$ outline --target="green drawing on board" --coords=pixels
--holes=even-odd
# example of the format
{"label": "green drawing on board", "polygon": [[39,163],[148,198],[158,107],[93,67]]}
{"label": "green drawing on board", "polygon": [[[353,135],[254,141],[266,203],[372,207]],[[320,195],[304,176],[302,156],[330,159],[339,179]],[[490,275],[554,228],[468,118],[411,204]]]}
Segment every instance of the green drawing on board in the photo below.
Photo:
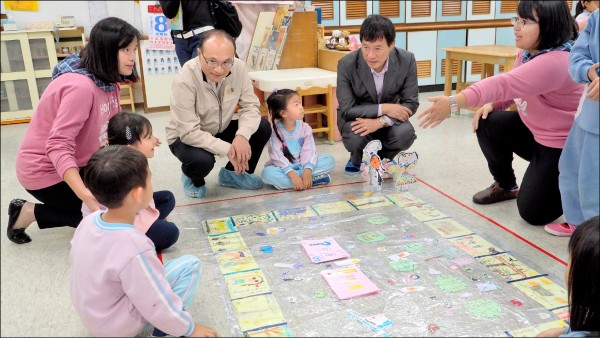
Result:
{"label": "green drawing on board", "polygon": [[388,223],[390,220],[390,218],[386,216],[380,215],[379,216],[375,216],[371,217],[368,219],[368,223],[376,225],[380,225]]}
{"label": "green drawing on board", "polygon": [[415,270],[418,266],[418,264],[410,260],[406,259],[401,259],[399,260],[390,262],[389,265],[395,270],[401,272],[406,272]]}
{"label": "green drawing on board", "polygon": [[498,317],[501,313],[501,309],[500,305],[496,302],[491,300],[485,299],[481,299],[475,300],[469,302],[465,304],[465,308],[467,312],[476,317],[481,318],[493,318]]}
{"label": "green drawing on board", "polygon": [[437,286],[442,290],[448,292],[454,293],[458,292],[467,288],[467,284],[458,278],[454,276],[450,275],[442,275],[435,278],[434,282],[436,286]]}
{"label": "green drawing on board", "polygon": [[405,246],[406,251],[410,252],[411,253],[423,253],[427,251],[424,245],[420,243],[412,243]]}
{"label": "green drawing on board", "polygon": [[382,233],[378,231],[371,231],[369,232],[362,233],[357,236],[357,237],[360,241],[365,242],[375,242],[382,241],[386,239],[386,236]]}

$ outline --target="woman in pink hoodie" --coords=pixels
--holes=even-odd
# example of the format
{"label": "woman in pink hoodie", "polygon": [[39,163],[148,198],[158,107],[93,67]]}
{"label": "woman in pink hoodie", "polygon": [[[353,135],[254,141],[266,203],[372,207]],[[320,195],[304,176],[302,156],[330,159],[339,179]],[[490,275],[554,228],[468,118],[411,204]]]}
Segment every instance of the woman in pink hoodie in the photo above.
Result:
{"label": "woman in pink hoodie", "polygon": [[[516,60],[514,70],[481,80],[455,96],[430,97],[432,105],[417,115],[422,128],[435,127],[453,112],[457,112],[460,108],[482,106],[474,115],[473,128],[494,180],[494,184],[472,196],[475,204],[489,204],[516,198],[519,212],[522,218],[531,224],[542,225],[549,223],[562,215],[561,199],[558,181],[558,162],[574,118],[584,86],[575,82],[569,76],[569,53],[577,36],[577,27],[565,1],[519,1],[518,16],[512,19],[514,30],[516,46],[521,49]],[[519,189],[512,165],[513,154],[530,161]],[[517,112],[505,110],[514,104],[517,108]]]}
{"label": "woman in pink hoodie", "polygon": [[32,241],[24,230],[36,220],[40,229],[68,226],[77,227],[82,218],[81,209],[84,202],[91,211],[99,210],[99,206],[89,190],[84,185],[80,175],[92,154],[107,142],[107,128],[109,119],[120,111],[120,92],[118,82],[137,79],[134,69],[140,32],[124,20],[110,17],[100,21],[92,28],[88,43],[79,55],[71,54],[55,67],[51,82],[43,93],[19,149],[16,163],[17,177],[22,186],[41,203],[28,202],[22,199],[14,199],[9,203],[7,237],[16,244],[23,244]]}

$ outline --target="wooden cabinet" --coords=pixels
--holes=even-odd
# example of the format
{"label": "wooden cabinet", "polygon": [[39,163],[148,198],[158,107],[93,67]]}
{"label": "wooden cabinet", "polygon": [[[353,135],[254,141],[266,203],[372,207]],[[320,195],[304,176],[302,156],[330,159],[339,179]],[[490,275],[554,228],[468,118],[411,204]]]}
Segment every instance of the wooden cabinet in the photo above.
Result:
{"label": "wooden cabinet", "polygon": [[415,57],[417,69],[418,84],[419,86],[435,84],[436,78],[436,59],[437,31],[423,31],[421,32],[408,32],[407,39],[407,50],[413,53]]}
{"label": "wooden cabinet", "polygon": [[62,28],[58,29],[56,33],[57,41],[55,45],[58,59],[62,59],[72,53],[78,53],[83,47],[86,43],[86,40],[83,25],[78,27],[70,28]]}
{"label": "wooden cabinet", "polygon": [[372,8],[373,6],[373,1],[343,1],[339,3],[340,9],[340,25],[361,25],[364,19],[369,15],[373,14]]}
{"label": "wooden cabinet", "polygon": [[46,30],[32,30],[30,31],[2,31],[1,36],[0,61],[1,67],[0,95],[1,105],[1,123],[16,123],[29,121],[42,93],[50,82],[52,71],[57,63],[57,59],[52,31]]}
{"label": "wooden cabinet", "polygon": [[435,22],[436,20],[436,7],[438,3],[437,1],[415,0],[407,0],[406,3],[406,23],[412,23]]}
{"label": "wooden cabinet", "polygon": [[386,1],[373,1],[373,14],[377,14],[382,15],[390,19],[394,23],[405,23],[405,1],[391,0]]}
{"label": "wooden cabinet", "polygon": [[437,9],[437,22],[448,21],[464,21],[466,18],[467,7],[467,3],[463,1],[459,0],[443,0],[440,2],[438,2]]}
{"label": "wooden cabinet", "polygon": [[323,1],[305,1],[305,5],[314,6],[320,8],[322,13],[321,24],[328,26],[340,26],[340,17],[339,13],[340,1],[336,0],[325,0]]}

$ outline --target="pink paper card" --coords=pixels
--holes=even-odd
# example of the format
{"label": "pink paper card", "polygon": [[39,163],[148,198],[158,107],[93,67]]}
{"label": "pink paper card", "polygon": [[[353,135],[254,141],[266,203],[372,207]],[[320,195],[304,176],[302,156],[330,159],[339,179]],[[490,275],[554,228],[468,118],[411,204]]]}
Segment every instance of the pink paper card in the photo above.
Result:
{"label": "pink paper card", "polygon": [[325,270],[321,271],[321,275],[339,299],[343,300],[365,295],[377,293],[381,290],[371,281],[368,278],[357,266],[352,268],[344,268],[332,270]]}
{"label": "pink paper card", "polygon": [[302,240],[300,243],[304,250],[311,260],[312,262],[317,263],[325,262],[349,257],[348,253],[336,242],[334,238],[330,237],[327,237],[322,239],[306,240]]}

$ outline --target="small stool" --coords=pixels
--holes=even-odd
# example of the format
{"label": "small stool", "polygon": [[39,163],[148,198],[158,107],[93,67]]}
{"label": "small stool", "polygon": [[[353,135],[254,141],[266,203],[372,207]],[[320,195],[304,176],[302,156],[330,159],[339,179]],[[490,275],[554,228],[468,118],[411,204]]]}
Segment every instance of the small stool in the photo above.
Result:
{"label": "small stool", "polygon": [[[133,88],[132,83],[128,82],[119,82],[119,84],[121,91],[120,103],[121,105],[125,105],[130,104],[132,113],[133,112],[135,112],[135,102],[133,94]],[[127,92],[124,96],[123,89],[128,89],[128,94]]]}

